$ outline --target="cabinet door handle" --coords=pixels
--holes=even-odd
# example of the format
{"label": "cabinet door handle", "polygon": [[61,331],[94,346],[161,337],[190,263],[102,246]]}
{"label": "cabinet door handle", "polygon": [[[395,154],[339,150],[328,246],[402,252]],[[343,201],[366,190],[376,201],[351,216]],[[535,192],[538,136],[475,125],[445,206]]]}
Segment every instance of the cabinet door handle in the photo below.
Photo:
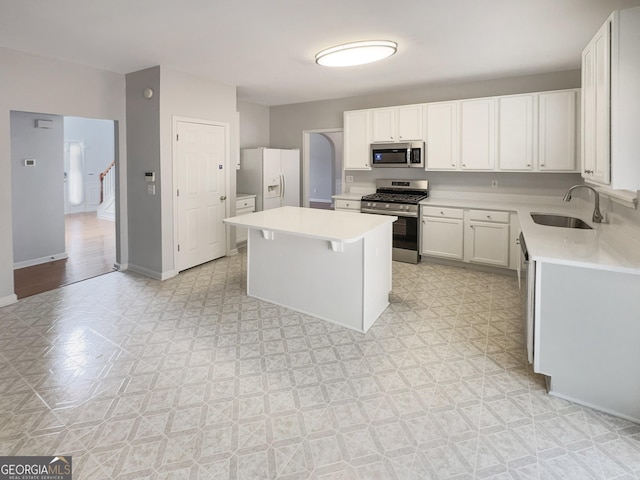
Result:
{"label": "cabinet door handle", "polygon": [[592,174],[594,173],[593,170],[585,170],[584,173],[587,174]]}
{"label": "cabinet door handle", "polygon": [[487,215],[487,218],[490,219],[491,219],[491,215]]}

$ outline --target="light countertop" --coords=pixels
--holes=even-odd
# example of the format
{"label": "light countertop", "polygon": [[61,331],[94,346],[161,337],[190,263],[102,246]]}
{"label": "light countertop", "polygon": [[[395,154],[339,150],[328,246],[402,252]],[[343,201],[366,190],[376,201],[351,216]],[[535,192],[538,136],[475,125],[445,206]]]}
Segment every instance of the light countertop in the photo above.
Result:
{"label": "light countertop", "polygon": [[[517,212],[519,221],[526,243],[530,258],[537,261],[542,261],[636,274],[640,274],[640,228],[622,222],[614,215],[609,215],[608,223],[597,224],[590,219],[594,208],[591,203],[575,199],[568,203],[556,198],[512,195],[497,199],[429,197],[420,204],[427,206],[443,206],[470,209],[481,209]],[[594,228],[591,230],[576,229],[539,225],[533,222],[530,213],[550,213],[578,217]]]}
{"label": "light countertop", "polygon": [[225,219],[225,224],[275,232],[285,233],[335,242],[350,243],[360,240],[370,231],[381,226],[395,221],[397,217],[393,216],[369,214],[355,214],[348,212],[287,206]]}
{"label": "light countertop", "polygon": [[337,194],[332,196],[333,199],[346,200],[350,201],[361,200],[361,198],[366,194],[362,193],[345,193],[341,194]]}
{"label": "light countertop", "polygon": [[237,193],[236,194],[236,199],[239,200],[249,198],[255,198],[256,196],[256,194]]}

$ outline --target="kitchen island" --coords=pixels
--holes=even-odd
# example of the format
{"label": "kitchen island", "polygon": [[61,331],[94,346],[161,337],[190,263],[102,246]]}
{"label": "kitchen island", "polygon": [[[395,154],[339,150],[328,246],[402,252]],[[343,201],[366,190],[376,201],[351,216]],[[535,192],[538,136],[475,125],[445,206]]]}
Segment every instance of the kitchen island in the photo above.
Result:
{"label": "kitchen island", "polygon": [[308,314],[363,333],[367,331],[388,305],[388,297],[391,287],[392,224],[398,217],[383,215],[360,214],[296,207],[282,207],[223,220],[226,225],[248,228],[247,275],[247,292],[250,296]]}

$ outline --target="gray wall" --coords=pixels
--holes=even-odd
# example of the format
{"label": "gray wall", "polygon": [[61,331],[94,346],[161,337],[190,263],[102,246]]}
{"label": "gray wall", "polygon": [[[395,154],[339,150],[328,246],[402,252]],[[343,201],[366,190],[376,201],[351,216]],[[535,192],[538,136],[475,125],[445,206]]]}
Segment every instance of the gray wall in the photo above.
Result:
{"label": "gray wall", "polygon": [[[580,70],[471,82],[450,82],[445,84],[425,85],[406,90],[389,92],[365,96],[271,107],[270,112],[270,129],[271,145],[276,148],[301,148],[303,130],[331,128],[343,128],[343,111],[368,108],[459,99],[580,87]],[[496,193],[527,192],[533,194],[557,194],[572,184],[580,181],[579,174],[519,174],[426,172],[413,170],[402,174],[409,178],[429,178],[431,190],[462,190],[485,191]],[[378,178],[397,177],[397,171],[374,170],[370,172],[348,172],[353,176],[355,185],[370,185]],[[499,189],[491,189],[491,181],[495,177],[499,182]],[[344,184],[346,191],[351,184]]]}
{"label": "gray wall", "polygon": [[239,114],[240,121],[239,130],[239,142],[240,148],[251,148],[270,147],[269,107],[251,103],[243,102],[238,102],[237,107]]}
{"label": "gray wall", "polygon": [[[27,266],[41,263],[52,258],[62,258],[65,253],[64,186],[64,149],[63,120],[61,116],[22,112],[10,112],[11,134],[11,175],[12,197],[13,259],[16,266]],[[52,128],[36,128],[37,119],[52,121]],[[35,159],[35,166],[24,166],[24,159]]]}
{"label": "gray wall", "polygon": [[[160,152],[160,67],[154,67],[126,75],[126,111],[128,170],[127,192],[130,206],[128,219],[130,239],[129,244],[129,268],[139,271],[162,272],[162,224],[160,200],[161,182],[162,178]],[[147,183],[144,176],[144,172],[156,172],[156,195],[147,195]],[[148,87],[154,89],[154,95],[149,99],[143,98],[142,91]]]}
{"label": "gray wall", "polygon": [[[0,174],[0,233],[0,305],[15,301],[13,278],[12,176],[10,128],[10,111],[41,112],[69,116],[117,120],[119,141],[117,155],[121,168],[126,165],[125,133],[124,129],[125,109],[125,79],[122,75],[16,51],[0,47],[0,65],[4,66],[0,80]],[[120,195],[118,209],[119,219],[124,219],[125,223],[116,222],[117,233],[120,245],[124,248],[118,250],[118,263],[127,264],[127,241],[126,220],[127,200],[125,195]],[[126,182],[126,169],[118,169],[119,182]]]}

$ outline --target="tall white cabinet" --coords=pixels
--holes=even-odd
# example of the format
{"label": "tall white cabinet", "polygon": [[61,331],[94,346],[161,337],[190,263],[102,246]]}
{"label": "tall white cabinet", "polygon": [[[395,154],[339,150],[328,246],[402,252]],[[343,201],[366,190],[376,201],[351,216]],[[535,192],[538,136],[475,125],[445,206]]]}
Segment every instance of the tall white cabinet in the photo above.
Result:
{"label": "tall white cabinet", "polygon": [[583,114],[582,121],[583,135],[582,162],[583,166],[582,175],[586,180],[604,184],[610,184],[610,104],[611,82],[610,73],[611,20],[607,20],[598,31],[582,53],[582,92]]}
{"label": "tall white cabinet", "polygon": [[582,54],[582,176],[586,181],[609,186],[614,189],[635,191],[640,189],[640,162],[637,157],[640,150],[640,136],[637,131],[640,120],[640,7],[613,12],[585,48]]}

